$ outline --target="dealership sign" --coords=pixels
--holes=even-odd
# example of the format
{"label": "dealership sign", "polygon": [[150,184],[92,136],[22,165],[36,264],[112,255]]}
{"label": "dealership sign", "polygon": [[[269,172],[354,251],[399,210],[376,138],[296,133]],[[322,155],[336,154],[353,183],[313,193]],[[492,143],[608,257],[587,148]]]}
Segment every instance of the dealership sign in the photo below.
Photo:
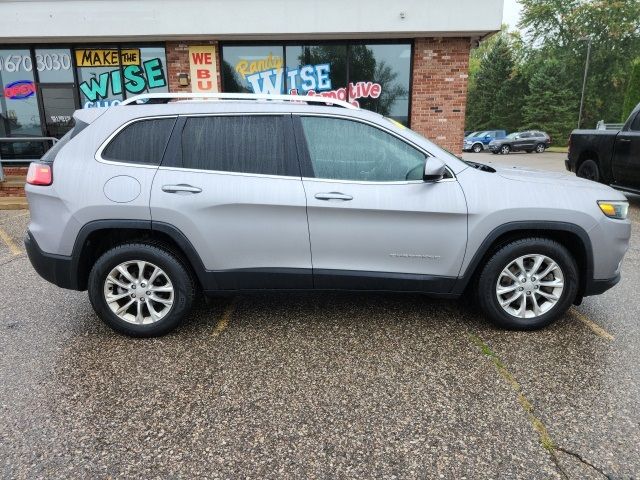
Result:
{"label": "dealership sign", "polygon": [[35,94],[36,90],[35,84],[29,80],[19,80],[10,83],[5,86],[3,94],[6,98],[14,100],[23,99],[29,98]]}
{"label": "dealership sign", "polygon": [[382,86],[378,83],[367,81],[351,82],[348,86],[334,89],[330,78],[331,68],[330,64],[307,65],[294,69],[285,69],[281,57],[270,55],[266,57],[252,61],[242,60],[236,64],[235,70],[247,83],[249,88],[255,93],[264,94],[280,94],[285,91],[286,80],[290,86],[296,86],[288,89],[288,93],[292,95],[300,95],[319,96],[343,100],[359,106],[358,99],[365,98],[379,98],[382,93]]}

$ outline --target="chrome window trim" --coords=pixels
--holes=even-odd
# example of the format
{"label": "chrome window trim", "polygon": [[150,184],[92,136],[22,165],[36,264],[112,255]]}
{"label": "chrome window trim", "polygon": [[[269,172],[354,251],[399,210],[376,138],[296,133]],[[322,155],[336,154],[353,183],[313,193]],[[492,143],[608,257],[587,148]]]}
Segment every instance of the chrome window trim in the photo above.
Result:
{"label": "chrome window trim", "polygon": [[172,114],[168,115],[162,115],[139,117],[130,120],[126,122],[119,127],[110,135],[102,143],[94,155],[94,159],[99,162],[104,164],[113,165],[134,167],[138,168],[157,169],[162,161],[162,158],[160,158],[157,165],[153,165],[141,163],[136,163],[114,160],[109,160],[102,157],[103,152],[115,137],[123,130],[130,125],[137,122],[149,120],[173,118],[176,119],[180,116],[176,114]]}
{"label": "chrome window trim", "polygon": [[[410,146],[424,155],[428,158],[438,158],[422,147],[416,144],[410,140],[391,130],[379,124],[368,120],[346,115],[323,113],[302,113],[296,112],[291,114],[301,117],[306,116],[326,117],[358,122],[365,124],[383,131],[395,137],[399,140]],[[401,181],[391,181],[381,182],[357,180],[351,180],[331,179],[311,177],[304,177],[303,180],[311,180],[324,181],[334,183],[341,183],[374,184],[382,185],[391,184],[428,183],[421,180]],[[448,172],[451,178],[445,178],[439,181],[431,183],[439,183],[443,182],[458,181],[454,173],[447,164],[443,161]]]}

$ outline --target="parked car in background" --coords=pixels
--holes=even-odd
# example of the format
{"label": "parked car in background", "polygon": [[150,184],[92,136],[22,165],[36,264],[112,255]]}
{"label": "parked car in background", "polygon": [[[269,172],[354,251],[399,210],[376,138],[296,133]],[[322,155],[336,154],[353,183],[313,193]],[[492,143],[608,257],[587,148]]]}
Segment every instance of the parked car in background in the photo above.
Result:
{"label": "parked car in background", "polygon": [[640,193],[640,104],[638,104],[620,131],[601,130],[576,130],[571,134],[566,168],[581,177],[611,185],[619,189]]}
{"label": "parked car in background", "polygon": [[494,140],[490,142],[488,147],[491,152],[495,154],[508,154],[512,152],[524,151],[528,153],[534,152],[538,153],[542,153],[551,145],[551,137],[547,134],[543,132],[535,130],[531,131],[515,132],[502,139]]}
{"label": "parked car in background", "polygon": [[472,151],[476,153],[479,153],[489,146],[491,141],[498,139],[502,139],[506,137],[506,131],[502,130],[491,130],[489,131],[474,132],[466,137],[463,146],[463,151]]}

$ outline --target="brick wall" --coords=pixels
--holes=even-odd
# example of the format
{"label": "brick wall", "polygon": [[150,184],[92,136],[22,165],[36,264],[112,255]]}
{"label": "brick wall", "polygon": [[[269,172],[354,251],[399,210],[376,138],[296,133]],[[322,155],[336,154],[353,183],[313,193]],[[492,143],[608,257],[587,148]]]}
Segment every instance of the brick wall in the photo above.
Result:
{"label": "brick wall", "polygon": [[190,74],[190,68],[188,50],[189,45],[213,45],[216,47],[217,77],[218,91],[222,91],[221,85],[220,68],[220,55],[218,43],[215,41],[180,41],[178,42],[166,42],[166,51],[169,91],[173,93],[178,92],[191,92],[191,85],[185,86],[180,86],[178,80],[178,74],[183,73]]}
{"label": "brick wall", "polygon": [[411,128],[422,134],[439,145],[455,153],[461,153],[464,130],[470,47],[470,38],[417,38],[415,42],[413,62]]}

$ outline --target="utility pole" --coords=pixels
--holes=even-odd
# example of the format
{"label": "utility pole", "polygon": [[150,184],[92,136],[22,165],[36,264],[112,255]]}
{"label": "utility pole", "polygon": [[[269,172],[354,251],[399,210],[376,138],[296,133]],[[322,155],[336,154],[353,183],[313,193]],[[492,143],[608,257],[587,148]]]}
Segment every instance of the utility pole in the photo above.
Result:
{"label": "utility pole", "polygon": [[581,129],[583,111],[584,105],[586,86],[587,79],[591,52],[592,42],[592,37],[583,37],[578,40],[587,41],[587,53],[584,74],[583,82],[581,99],[580,104],[578,124],[578,129]]}

